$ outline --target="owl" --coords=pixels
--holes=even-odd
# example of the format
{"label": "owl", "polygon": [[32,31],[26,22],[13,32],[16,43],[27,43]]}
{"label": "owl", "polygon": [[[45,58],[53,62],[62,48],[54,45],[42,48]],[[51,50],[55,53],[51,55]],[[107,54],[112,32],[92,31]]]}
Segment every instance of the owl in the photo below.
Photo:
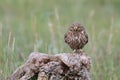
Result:
{"label": "owl", "polygon": [[81,50],[88,42],[88,35],[85,30],[84,26],[79,23],[73,23],[69,28],[67,32],[66,34],[65,32],[64,39],[65,41],[70,47],[74,52]]}

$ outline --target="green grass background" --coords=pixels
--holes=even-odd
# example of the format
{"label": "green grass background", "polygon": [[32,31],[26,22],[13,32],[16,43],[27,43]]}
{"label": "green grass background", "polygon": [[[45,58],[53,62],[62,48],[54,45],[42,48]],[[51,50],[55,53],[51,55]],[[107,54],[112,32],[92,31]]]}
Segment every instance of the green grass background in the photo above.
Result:
{"label": "green grass background", "polygon": [[76,22],[76,21],[81,23],[84,24],[89,36],[89,42],[84,48],[85,52],[92,58],[92,63],[91,76],[93,80],[120,80],[120,26],[120,0],[0,0],[0,50],[0,80],[6,80],[9,75],[19,66],[23,64],[26,59],[31,52],[36,51],[42,52],[50,54],[55,54],[65,52],[71,52],[71,50],[68,46],[68,45],[64,43],[64,35],[68,28],[71,23]]}

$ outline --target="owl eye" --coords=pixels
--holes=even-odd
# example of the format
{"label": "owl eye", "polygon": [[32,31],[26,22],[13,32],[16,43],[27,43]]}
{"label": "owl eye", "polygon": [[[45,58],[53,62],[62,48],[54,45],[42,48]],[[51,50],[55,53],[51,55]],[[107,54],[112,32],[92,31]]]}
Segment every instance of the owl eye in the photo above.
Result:
{"label": "owl eye", "polygon": [[77,30],[80,31],[81,29],[79,26]]}
{"label": "owl eye", "polygon": [[71,26],[70,31],[74,31],[74,28],[72,27]]}

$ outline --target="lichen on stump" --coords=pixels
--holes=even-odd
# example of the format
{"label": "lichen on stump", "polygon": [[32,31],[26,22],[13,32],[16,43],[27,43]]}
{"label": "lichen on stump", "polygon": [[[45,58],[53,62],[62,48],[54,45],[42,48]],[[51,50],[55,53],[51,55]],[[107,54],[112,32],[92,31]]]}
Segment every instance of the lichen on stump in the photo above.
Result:
{"label": "lichen on stump", "polygon": [[86,52],[82,51],[78,53],[64,53],[53,55],[48,55],[44,53],[35,52],[31,53],[27,61],[20,67],[14,72],[13,73],[10,77],[9,80],[28,80],[34,77],[36,78],[32,80],[91,80],[90,77],[91,60],[85,53]]}

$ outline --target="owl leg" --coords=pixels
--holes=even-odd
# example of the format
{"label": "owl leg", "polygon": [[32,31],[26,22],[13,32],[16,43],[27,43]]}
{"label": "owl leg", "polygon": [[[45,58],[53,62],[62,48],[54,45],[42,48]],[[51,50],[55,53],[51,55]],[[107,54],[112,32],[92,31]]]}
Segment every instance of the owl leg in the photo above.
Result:
{"label": "owl leg", "polygon": [[74,48],[73,53],[76,53],[77,50],[75,49]]}
{"label": "owl leg", "polygon": [[79,53],[80,53],[80,54],[84,52],[82,51],[84,50],[80,49],[76,52]]}
{"label": "owl leg", "polygon": [[80,53],[84,51],[81,49],[75,49],[74,48],[73,53]]}

